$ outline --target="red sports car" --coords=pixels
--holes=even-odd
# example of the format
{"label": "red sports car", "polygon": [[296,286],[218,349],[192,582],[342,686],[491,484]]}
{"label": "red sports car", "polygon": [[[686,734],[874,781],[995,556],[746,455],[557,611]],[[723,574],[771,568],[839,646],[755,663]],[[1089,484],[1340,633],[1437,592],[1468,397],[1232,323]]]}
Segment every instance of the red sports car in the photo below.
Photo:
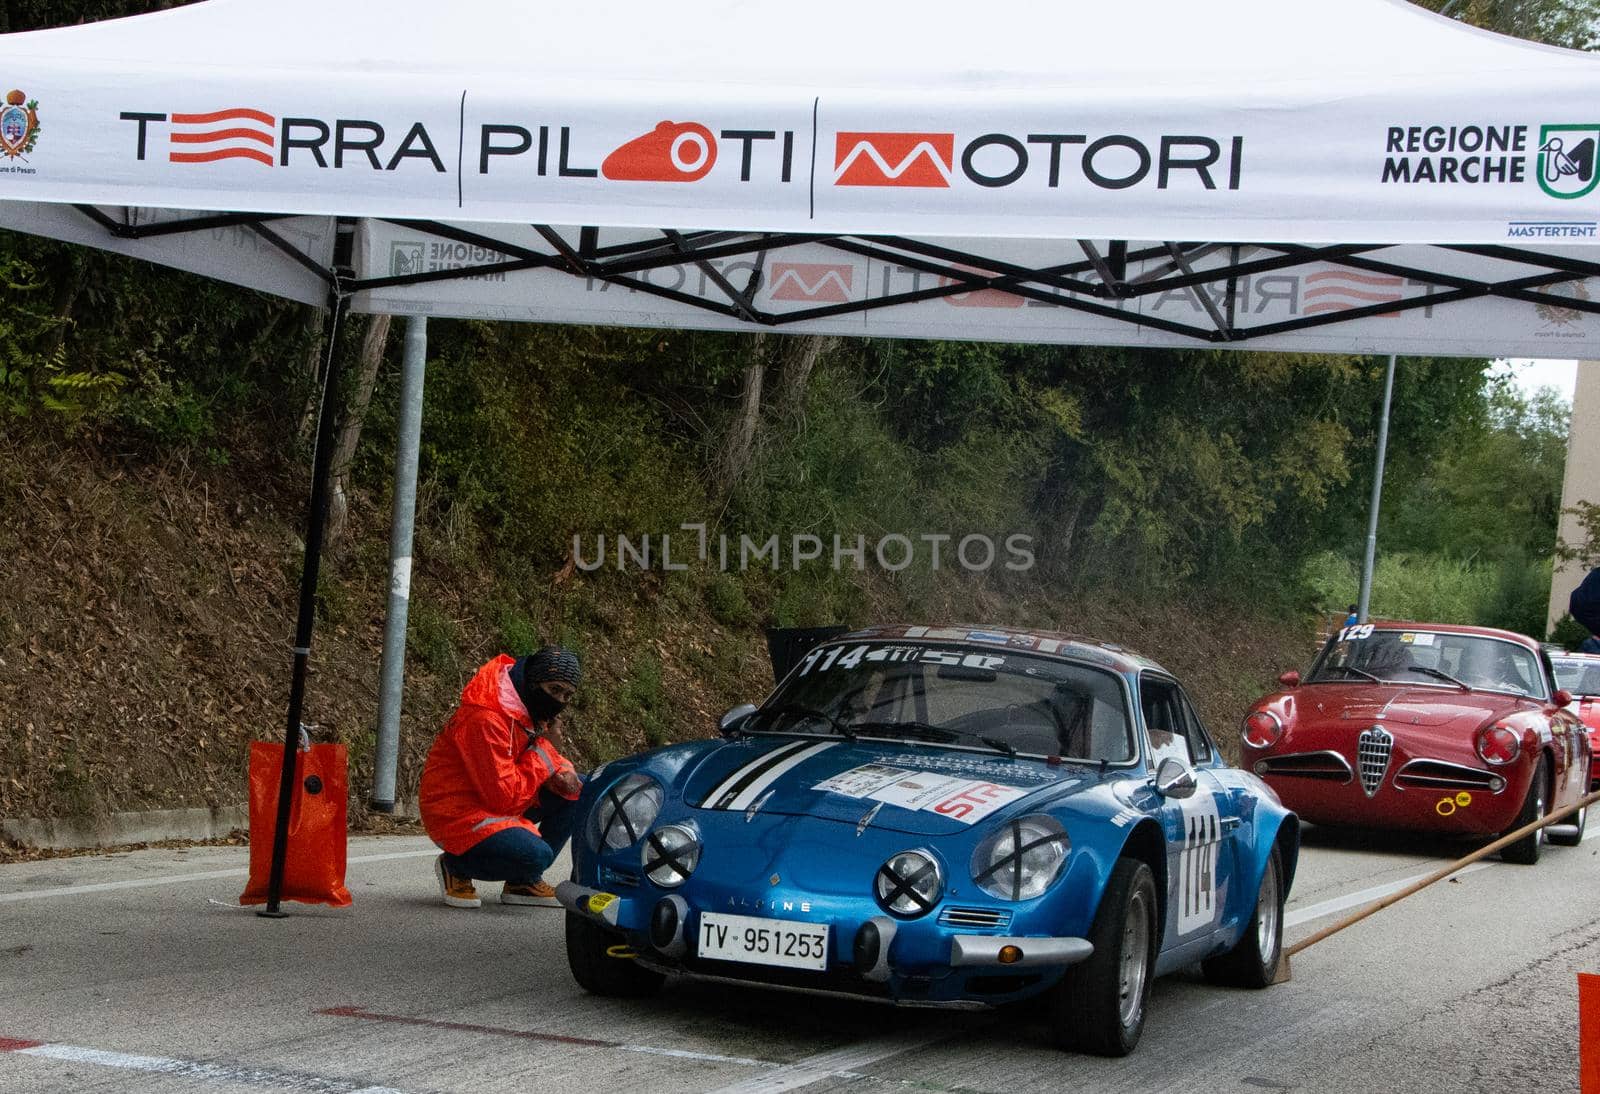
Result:
{"label": "red sports car", "polygon": [[[1552,654],[1552,660],[1557,686],[1574,696],[1574,709],[1587,728],[1592,753],[1600,753],[1600,654]],[[1589,790],[1600,790],[1600,764],[1591,767]]]}
{"label": "red sports car", "polygon": [[[1550,660],[1527,636],[1485,628],[1436,624],[1386,622],[1345,627],[1330,638],[1303,683],[1297,671],[1279,677],[1286,689],[1258,699],[1243,721],[1241,766],[1263,778],[1303,820],[1330,825],[1412,829],[1477,837],[1497,836],[1581,798],[1590,784],[1592,746],[1567,693],[1557,689]],[[1583,837],[1583,812],[1571,823],[1544,829],[1503,849],[1506,861],[1536,863],[1547,834],[1551,843],[1575,844]]]}

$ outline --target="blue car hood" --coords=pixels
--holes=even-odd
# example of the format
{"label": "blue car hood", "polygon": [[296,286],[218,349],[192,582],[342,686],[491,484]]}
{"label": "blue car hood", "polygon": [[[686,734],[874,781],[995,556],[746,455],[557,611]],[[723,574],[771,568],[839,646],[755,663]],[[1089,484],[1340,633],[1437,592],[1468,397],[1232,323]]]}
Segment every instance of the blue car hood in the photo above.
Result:
{"label": "blue car hood", "polygon": [[1100,782],[1096,770],[1074,765],[1052,765],[1040,760],[906,742],[782,736],[755,736],[712,746],[679,776],[678,787],[684,801],[695,808],[812,817],[857,825],[871,814],[870,827],[920,835],[943,836],[966,830],[979,821],[1035,809],[1047,799],[1089,788]]}

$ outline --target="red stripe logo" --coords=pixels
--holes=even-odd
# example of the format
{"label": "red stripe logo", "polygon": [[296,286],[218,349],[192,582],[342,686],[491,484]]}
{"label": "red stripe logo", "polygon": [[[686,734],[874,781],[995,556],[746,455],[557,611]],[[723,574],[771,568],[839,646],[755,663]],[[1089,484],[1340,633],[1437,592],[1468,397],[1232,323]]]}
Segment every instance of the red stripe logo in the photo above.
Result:
{"label": "red stripe logo", "polygon": [[845,303],[851,301],[854,267],[845,264],[773,262],[771,270],[772,278],[771,299],[815,303]]}
{"label": "red stripe logo", "polygon": [[[1401,277],[1341,270],[1328,270],[1307,275],[1304,280],[1304,313],[1341,312],[1383,303],[1399,303],[1403,298],[1404,281]],[[1391,317],[1399,313],[1378,313],[1385,317]]]}
{"label": "red stripe logo", "polygon": [[273,153],[276,146],[276,117],[261,111],[242,107],[202,113],[174,113],[171,118],[169,161],[175,163],[207,163],[232,159],[249,159],[271,167],[275,161]]}
{"label": "red stripe logo", "polygon": [[954,157],[954,133],[900,133],[838,132],[836,138],[834,186],[949,188],[953,171]]}

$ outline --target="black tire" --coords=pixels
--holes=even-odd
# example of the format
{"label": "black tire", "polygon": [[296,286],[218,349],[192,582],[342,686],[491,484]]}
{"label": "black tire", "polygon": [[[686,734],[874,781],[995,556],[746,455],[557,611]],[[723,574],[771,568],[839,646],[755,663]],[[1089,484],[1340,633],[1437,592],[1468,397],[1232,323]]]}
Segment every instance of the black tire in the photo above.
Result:
{"label": "black tire", "polygon": [[[1510,829],[1519,828],[1544,816],[1548,809],[1549,791],[1548,767],[1545,758],[1541,756],[1536,768],[1521,809]],[[1504,862],[1522,865],[1533,865],[1537,863],[1546,837],[1546,830],[1542,828],[1502,849],[1501,855]]]}
{"label": "black tire", "polygon": [[576,981],[587,992],[601,996],[625,998],[640,998],[657,994],[666,979],[663,974],[641,966],[634,959],[609,956],[608,949],[626,944],[623,936],[609,931],[585,916],[570,912],[566,916],[565,940],[569,966]]}
{"label": "black tire", "polygon": [[[1202,968],[1207,979],[1216,984],[1260,990],[1275,982],[1282,957],[1283,906],[1285,897],[1282,884],[1283,873],[1279,848],[1275,845],[1270,854],[1257,895],[1256,906],[1241,938],[1231,951],[1203,960]],[[1263,901],[1268,907],[1263,917]]]}
{"label": "black tire", "polygon": [[1050,1019],[1054,1039],[1062,1046],[1104,1056],[1125,1056],[1135,1048],[1144,1028],[1159,939],[1159,922],[1156,888],[1150,867],[1137,859],[1122,858],[1114,866],[1088,939],[1095,948],[1088,960],[1070,968],[1051,996]]}

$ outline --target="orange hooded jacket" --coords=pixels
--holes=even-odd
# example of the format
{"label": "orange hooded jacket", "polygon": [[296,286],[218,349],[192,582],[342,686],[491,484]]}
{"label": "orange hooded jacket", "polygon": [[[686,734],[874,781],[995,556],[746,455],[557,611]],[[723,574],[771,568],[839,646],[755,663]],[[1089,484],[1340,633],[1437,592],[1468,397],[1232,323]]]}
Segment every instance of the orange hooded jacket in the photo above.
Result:
{"label": "orange hooded jacket", "polygon": [[494,833],[517,826],[537,834],[539,829],[521,815],[534,803],[542,784],[558,771],[573,771],[573,765],[546,739],[533,733],[532,721],[508,676],[515,659],[502,654],[480,668],[463,691],[461,704],[433,743],[425,764],[419,795],[420,812],[428,836],[447,853],[461,854]]}

